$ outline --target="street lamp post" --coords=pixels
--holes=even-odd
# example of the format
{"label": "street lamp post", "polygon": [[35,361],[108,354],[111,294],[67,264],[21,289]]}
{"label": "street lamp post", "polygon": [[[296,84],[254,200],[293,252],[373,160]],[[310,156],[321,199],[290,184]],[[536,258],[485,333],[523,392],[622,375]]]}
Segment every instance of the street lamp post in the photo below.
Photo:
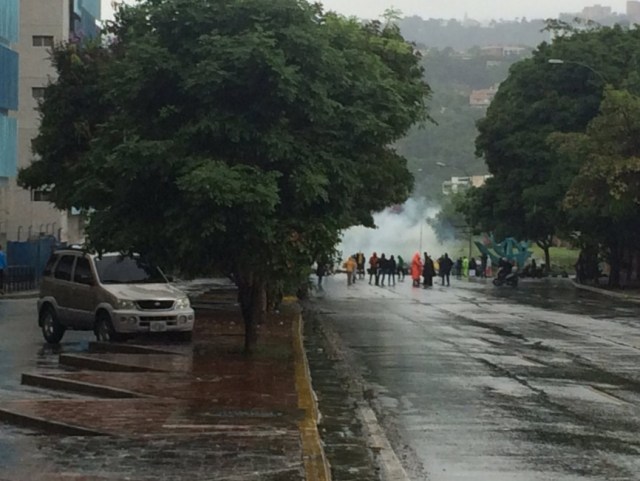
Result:
{"label": "street lamp post", "polygon": [[[472,255],[473,230],[472,230],[471,226],[453,226],[460,230],[464,230],[469,237],[468,239],[469,243],[469,248],[468,259],[471,259]],[[443,168],[453,168],[458,170],[464,173],[466,177],[467,177],[471,180],[472,175],[469,174],[466,169],[455,166],[451,166],[443,162],[436,162],[436,166]]]}
{"label": "street lamp post", "polygon": [[553,65],[561,65],[566,64],[573,65],[577,65],[587,69],[597,75],[604,85],[608,84],[608,81],[604,75],[589,65],[585,63],[577,61],[558,59],[560,58],[550,58],[547,62]]}

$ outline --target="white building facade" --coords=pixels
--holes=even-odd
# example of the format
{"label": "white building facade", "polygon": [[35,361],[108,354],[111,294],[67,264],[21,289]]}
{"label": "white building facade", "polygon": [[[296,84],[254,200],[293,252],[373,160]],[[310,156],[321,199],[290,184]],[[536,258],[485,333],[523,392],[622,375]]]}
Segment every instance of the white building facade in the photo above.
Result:
{"label": "white building facade", "polygon": [[[48,83],[55,79],[55,71],[50,60],[50,50],[54,45],[71,40],[80,41],[83,37],[92,36],[97,32],[96,23],[100,16],[100,0],[20,0],[20,33],[16,49],[19,55],[19,107],[17,113],[18,132],[17,147],[17,169],[29,166],[35,158],[31,148],[33,138],[37,137],[40,121],[38,104]],[[6,241],[23,241],[46,235],[53,236],[59,241],[75,243],[83,240],[83,220],[80,215],[55,209],[47,200],[47,192],[26,190],[18,186],[16,178],[12,176],[0,189],[0,201],[3,207],[0,211],[0,238]]]}

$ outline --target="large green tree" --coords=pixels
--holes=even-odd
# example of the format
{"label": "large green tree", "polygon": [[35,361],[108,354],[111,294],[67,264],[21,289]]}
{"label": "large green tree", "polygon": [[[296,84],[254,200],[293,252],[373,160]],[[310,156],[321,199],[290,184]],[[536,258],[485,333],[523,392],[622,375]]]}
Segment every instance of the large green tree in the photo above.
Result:
{"label": "large green tree", "polygon": [[483,156],[494,178],[482,189],[476,215],[483,227],[500,235],[509,235],[537,242],[545,251],[546,261],[549,266],[549,249],[554,235],[566,235],[570,227],[562,207],[566,192],[580,167],[579,158],[573,162],[558,155],[547,142],[552,132],[584,132],[590,121],[597,115],[606,85],[621,86],[640,67],[640,30],[626,30],[620,27],[591,29],[584,31],[575,31],[562,24],[556,29],[557,36],[551,44],[543,43],[537,48],[532,57],[514,65],[507,80],[503,82],[485,118],[479,124],[480,134],[476,143],[478,155]]}
{"label": "large green tree", "polygon": [[609,282],[612,287],[619,287],[623,256],[630,250],[637,251],[637,240],[640,233],[640,96],[626,90],[608,90],[602,104],[600,113],[589,125],[585,134],[556,134],[549,139],[552,147],[569,162],[581,162],[581,168],[573,179],[565,197],[564,206],[571,226],[576,230],[585,246],[597,246],[603,251],[611,267]]}
{"label": "large green tree", "polygon": [[47,88],[42,108],[42,127],[34,145],[39,160],[19,174],[21,185],[31,188],[51,187],[54,203],[60,208],[81,207],[90,213],[87,230],[89,244],[97,250],[139,251],[162,263],[192,274],[205,274],[222,269],[236,281],[246,326],[247,347],[254,341],[255,323],[263,317],[265,292],[272,287],[302,280],[315,257],[332,250],[341,229],[358,224],[373,225],[372,212],[406,199],[413,183],[404,159],[390,147],[415,123],[426,118],[426,100],[430,92],[414,48],[403,39],[397,27],[376,22],[365,24],[329,13],[302,0],[144,0],[133,6],[122,6],[106,30],[106,44],[64,45],[53,51],[59,78]]}

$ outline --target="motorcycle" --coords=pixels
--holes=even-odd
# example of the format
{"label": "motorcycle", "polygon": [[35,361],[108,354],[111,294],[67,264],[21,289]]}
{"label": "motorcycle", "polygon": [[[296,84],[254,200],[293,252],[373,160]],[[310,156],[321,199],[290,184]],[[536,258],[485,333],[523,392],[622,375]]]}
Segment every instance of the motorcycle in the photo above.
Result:
{"label": "motorcycle", "polygon": [[513,271],[505,276],[499,272],[496,278],[493,279],[493,285],[499,287],[505,285],[505,284],[512,287],[518,287],[518,276],[517,272]]}

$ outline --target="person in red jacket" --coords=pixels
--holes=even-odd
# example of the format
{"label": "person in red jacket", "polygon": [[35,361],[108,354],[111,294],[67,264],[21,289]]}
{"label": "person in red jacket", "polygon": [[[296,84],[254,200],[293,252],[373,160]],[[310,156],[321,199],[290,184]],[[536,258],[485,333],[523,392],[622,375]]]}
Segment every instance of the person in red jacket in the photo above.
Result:
{"label": "person in red jacket", "polygon": [[369,263],[369,282],[370,286],[372,283],[372,279],[376,279],[376,284],[377,286],[379,281],[378,278],[377,273],[379,260],[375,251],[371,257],[370,256]]}
{"label": "person in red jacket", "polygon": [[420,287],[420,281],[423,269],[423,264],[421,258],[420,253],[417,252],[413,257],[411,268],[411,275],[413,282],[413,287]]}

